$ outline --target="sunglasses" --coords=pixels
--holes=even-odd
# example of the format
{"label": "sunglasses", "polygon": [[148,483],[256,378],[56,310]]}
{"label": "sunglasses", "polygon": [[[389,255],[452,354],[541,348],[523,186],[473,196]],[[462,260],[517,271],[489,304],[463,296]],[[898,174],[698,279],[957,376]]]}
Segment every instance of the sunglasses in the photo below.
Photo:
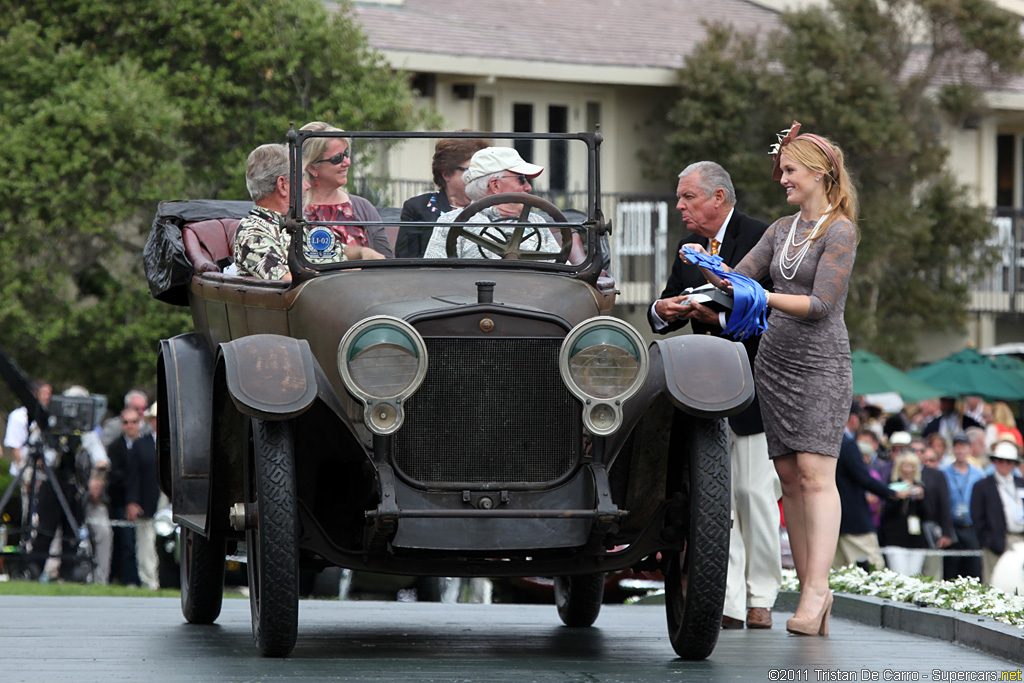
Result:
{"label": "sunglasses", "polygon": [[345,151],[337,154],[329,158],[319,160],[313,163],[317,164],[326,162],[335,165],[339,165],[346,159],[350,158],[350,153],[347,148]]}
{"label": "sunglasses", "polygon": [[525,187],[527,183],[527,177],[523,174],[513,174],[511,175],[505,175],[501,177],[506,178],[512,178],[517,179],[520,185]]}

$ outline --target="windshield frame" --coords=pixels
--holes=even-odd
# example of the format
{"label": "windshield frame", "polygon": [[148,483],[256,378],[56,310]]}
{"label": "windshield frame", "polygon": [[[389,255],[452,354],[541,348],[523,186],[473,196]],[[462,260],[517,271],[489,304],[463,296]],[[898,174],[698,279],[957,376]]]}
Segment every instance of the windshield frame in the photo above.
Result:
{"label": "windshield frame", "polygon": [[[290,168],[289,209],[283,225],[292,237],[289,252],[289,265],[295,284],[326,273],[355,268],[423,267],[470,268],[497,268],[519,270],[541,270],[565,274],[595,282],[601,270],[600,241],[610,231],[600,207],[600,146],[603,138],[599,130],[591,133],[519,133],[470,131],[442,132],[358,131],[305,131],[292,128],[288,133]],[[581,263],[573,264],[534,260],[474,258],[470,259],[448,258],[391,258],[380,260],[361,260],[322,264],[309,263],[298,247],[307,225],[302,208],[303,166],[302,153],[303,141],[315,137],[376,140],[440,139],[445,138],[488,138],[494,140],[576,140],[586,145],[587,176],[586,207],[570,213],[585,213],[583,219],[549,223],[552,228],[569,228],[580,233],[587,256]],[[317,221],[315,225],[386,226],[433,228],[440,224],[433,222],[391,220],[373,221],[347,220],[342,223]],[[441,224],[445,227],[481,227],[480,222],[452,222]],[[535,226],[539,224],[511,221],[501,223],[502,227]]]}

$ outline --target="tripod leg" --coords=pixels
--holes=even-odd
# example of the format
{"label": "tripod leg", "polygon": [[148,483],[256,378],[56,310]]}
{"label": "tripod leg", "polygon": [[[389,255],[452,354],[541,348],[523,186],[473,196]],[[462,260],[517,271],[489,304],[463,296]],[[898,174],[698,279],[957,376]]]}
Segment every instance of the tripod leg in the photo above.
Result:
{"label": "tripod leg", "polygon": [[83,529],[87,535],[87,528],[77,522],[62,488],[51,466],[46,462],[44,457],[42,461],[54,494],[59,502],[69,526],[73,530],[75,538],[81,540]]}
{"label": "tripod leg", "polygon": [[[92,553],[89,542],[88,529],[84,521],[84,509],[81,520],[74,514],[69,501],[69,495],[74,495],[74,491],[65,492],[65,482],[61,481],[49,464],[42,458],[42,463],[47,475],[49,489],[58,503],[64,516],[63,522],[62,547],[59,556],[61,560],[61,578],[85,582],[93,569]],[[47,534],[36,534],[42,544],[51,539],[59,523],[50,526],[50,515],[48,510],[47,519]],[[74,483],[68,482],[69,488],[77,488]],[[40,527],[44,526],[40,512]],[[45,553],[50,557],[48,545]]]}
{"label": "tripod leg", "polygon": [[27,462],[23,462],[21,466],[19,467],[16,475],[5,490],[2,498],[0,498],[0,515],[1,517],[11,499],[14,491],[21,481],[22,476],[26,466],[27,466]]}

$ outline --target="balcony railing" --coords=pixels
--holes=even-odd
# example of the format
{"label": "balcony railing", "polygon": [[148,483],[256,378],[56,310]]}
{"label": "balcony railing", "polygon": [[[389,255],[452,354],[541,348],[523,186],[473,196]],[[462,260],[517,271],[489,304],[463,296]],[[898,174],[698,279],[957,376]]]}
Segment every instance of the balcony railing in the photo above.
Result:
{"label": "balcony railing", "polygon": [[971,287],[968,308],[972,312],[1003,314],[1024,314],[1024,231],[1024,209],[999,208],[994,211],[993,220],[994,230],[988,244],[996,250],[997,256],[995,264],[989,272],[976,279]]}

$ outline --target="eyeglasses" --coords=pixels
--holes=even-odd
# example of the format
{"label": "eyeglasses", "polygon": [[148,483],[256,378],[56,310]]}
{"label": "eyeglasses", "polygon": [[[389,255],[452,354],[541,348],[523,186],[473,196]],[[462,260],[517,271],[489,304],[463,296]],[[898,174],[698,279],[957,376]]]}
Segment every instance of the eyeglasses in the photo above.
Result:
{"label": "eyeglasses", "polygon": [[336,154],[329,158],[319,160],[313,163],[317,164],[326,162],[335,165],[339,165],[346,159],[350,158],[350,153],[348,149],[344,150],[346,151]]}
{"label": "eyeglasses", "polygon": [[511,175],[505,175],[501,178],[512,178],[517,179],[520,185],[524,187],[527,185],[527,177],[523,174],[515,174]]}

